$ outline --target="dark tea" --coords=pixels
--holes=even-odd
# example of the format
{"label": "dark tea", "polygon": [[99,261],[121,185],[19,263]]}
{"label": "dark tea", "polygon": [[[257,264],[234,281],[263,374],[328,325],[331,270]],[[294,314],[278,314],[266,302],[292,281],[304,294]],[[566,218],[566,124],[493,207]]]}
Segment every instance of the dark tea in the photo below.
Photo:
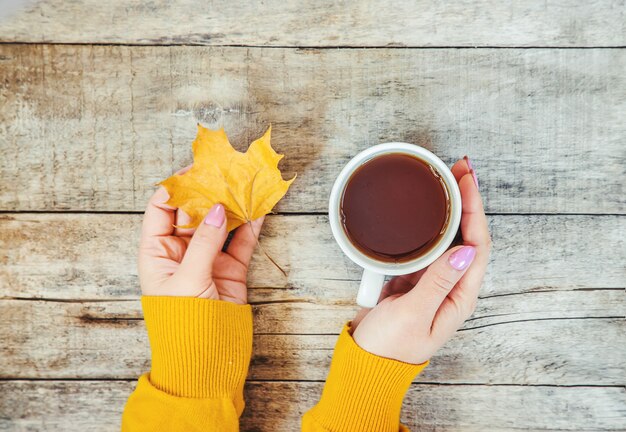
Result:
{"label": "dark tea", "polygon": [[353,245],[365,254],[377,260],[389,262],[407,262],[426,253],[435,246],[444,233],[448,222],[450,205],[447,189],[443,180],[437,171],[431,165],[411,155],[400,153],[392,153],[376,157],[366,162],[355,171],[349,179],[344,190],[341,202],[341,220],[347,236]]}

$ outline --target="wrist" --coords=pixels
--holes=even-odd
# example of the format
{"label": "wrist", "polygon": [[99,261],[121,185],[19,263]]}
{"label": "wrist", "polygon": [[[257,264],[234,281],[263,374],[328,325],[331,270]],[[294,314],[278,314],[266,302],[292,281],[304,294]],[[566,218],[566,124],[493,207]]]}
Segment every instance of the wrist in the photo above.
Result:
{"label": "wrist", "polygon": [[240,399],[243,408],[242,392],[250,360],[252,348],[252,315],[250,305],[238,305],[222,301],[187,297],[153,297],[145,296],[141,299],[152,352],[152,367],[149,378],[151,383],[160,390],[175,396],[191,398],[213,398],[228,397],[232,399]]}
{"label": "wrist", "polygon": [[363,431],[367,430],[388,431],[398,431],[400,412],[403,398],[415,376],[427,366],[428,362],[418,365],[403,362],[374,355],[360,348],[349,333],[349,327],[345,326],[338,340],[327,381],[320,401],[310,414],[323,426],[343,431]]}

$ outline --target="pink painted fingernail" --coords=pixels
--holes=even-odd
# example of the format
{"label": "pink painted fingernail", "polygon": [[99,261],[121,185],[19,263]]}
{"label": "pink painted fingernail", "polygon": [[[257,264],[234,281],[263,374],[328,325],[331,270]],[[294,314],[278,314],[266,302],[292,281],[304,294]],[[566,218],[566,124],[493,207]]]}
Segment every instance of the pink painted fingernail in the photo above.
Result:
{"label": "pink painted fingernail", "polygon": [[465,270],[472,262],[475,257],[476,253],[476,249],[471,246],[465,246],[451,254],[448,260],[451,266],[455,269],[459,271]]}
{"label": "pink painted fingernail", "polygon": [[476,188],[479,189],[479,185],[475,171],[472,169],[471,168],[470,172],[474,181]]}
{"label": "pink painted fingernail", "polygon": [[210,210],[204,219],[204,223],[218,228],[222,226],[224,222],[225,218],[225,212],[224,208],[222,204],[215,204]]}

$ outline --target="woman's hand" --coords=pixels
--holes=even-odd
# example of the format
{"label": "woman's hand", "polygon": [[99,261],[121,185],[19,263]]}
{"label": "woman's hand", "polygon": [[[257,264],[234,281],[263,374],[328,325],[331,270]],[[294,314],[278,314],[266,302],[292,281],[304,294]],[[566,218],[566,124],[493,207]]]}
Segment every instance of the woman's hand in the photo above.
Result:
{"label": "woman's hand", "polygon": [[491,241],[475,174],[468,159],[458,161],[451,169],[460,187],[463,207],[461,225],[463,245],[449,250],[425,270],[413,274],[393,278],[385,286],[379,304],[372,309],[362,309],[352,323],[353,337],[356,343],[365,350],[376,355],[416,364],[424,363],[447,341],[474,311],[489,257]]}
{"label": "woman's hand", "polygon": [[138,262],[140,282],[143,294],[147,296],[183,296],[223,300],[244,305],[247,301],[246,281],[248,267],[263,221],[263,217],[237,228],[226,251],[221,251],[228,234],[226,230],[226,218],[223,206],[218,204],[211,209],[202,223],[195,229],[182,229],[174,227],[188,224],[189,217],[182,211],[164,204],[168,199],[168,192],[161,186],[151,198],[147,207],[143,221]]}

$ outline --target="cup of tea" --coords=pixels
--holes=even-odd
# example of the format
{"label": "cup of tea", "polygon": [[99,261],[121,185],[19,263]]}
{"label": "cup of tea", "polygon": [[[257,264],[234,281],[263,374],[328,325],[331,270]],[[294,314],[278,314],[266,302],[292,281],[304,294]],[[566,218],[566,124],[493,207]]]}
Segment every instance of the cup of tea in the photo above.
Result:
{"label": "cup of tea", "polygon": [[376,145],[363,151],[350,160],[337,177],[330,194],[329,209],[330,226],[335,239],[342,250],[352,261],[364,269],[357,297],[357,305],[370,308],[377,304],[386,276],[409,274],[427,267],[446,251],[455,238],[461,219],[462,208],[459,187],[452,173],[442,160],[424,148],[409,143],[392,142]]}

